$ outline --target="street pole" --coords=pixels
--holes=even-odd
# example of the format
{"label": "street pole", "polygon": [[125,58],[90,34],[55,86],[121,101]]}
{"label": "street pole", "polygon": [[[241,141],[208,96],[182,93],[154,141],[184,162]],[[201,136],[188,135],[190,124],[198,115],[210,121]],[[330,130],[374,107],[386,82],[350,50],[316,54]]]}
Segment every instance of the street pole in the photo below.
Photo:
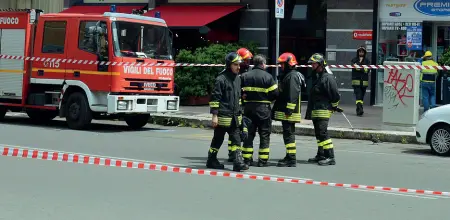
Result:
{"label": "street pole", "polygon": [[[276,18],[276,58],[277,60],[280,54],[279,53],[279,38],[280,32],[279,34],[280,30],[280,18]],[[276,78],[275,79],[276,83],[278,83],[279,69],[279,68],[277,65],[275,74]]]}
{"label": "street pole", "polygon": [[[276,56],[275,60],[276,62],[280,54],[279,47],[280,29],[280,19],[284,18],[284,0],[275,0],[275,9],[276,27]],[[279,69],[278,64],[275,69],[275,79],[276,83],[278,83]]]}

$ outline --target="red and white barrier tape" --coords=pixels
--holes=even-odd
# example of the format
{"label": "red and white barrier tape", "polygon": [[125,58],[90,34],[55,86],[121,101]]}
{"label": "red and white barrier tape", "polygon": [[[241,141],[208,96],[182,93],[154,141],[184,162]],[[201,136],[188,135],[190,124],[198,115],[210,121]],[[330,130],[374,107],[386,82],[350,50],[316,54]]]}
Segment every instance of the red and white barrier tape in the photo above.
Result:
{"label": "red and white barrier tape", "polygon": [[39,150],[10,147],[0,147],[0,151],[2,156],[27,158],[45,160],[85,164],[115,167],[135,168],[140,169],[160,171],[165,172],[178,173],[193,174],[207,176],[229,177],[239,179],[261,180],[285,183],[293,183],[311,185],[325,186],[343,188],[347,188],[371,190],[419,194],[435,195],[450,196],[450,192],[449,192],[401,188],[397,188],[378,186],[371,186],[355,184],[349,184],[325,182],[310,180],[305,180],[282,178],[270,176],[264,176],[252,175],[241,173],[208,170],[177,167],[149,163],[143,162],[129,161],[100,157],[86,155],[56,152],[52,152]]}
{"label": "red and white barrier tape", "polygon": [[[28,61],[45,62],[53,62],[74,64],[89,65],[97,65],[126,66],[137,66],[150,67],[154,66],[163,67],[222,67],[226,65],[222,64],[207,64],[185,63],[146,63],[124,62],[99,61],[87,60],[65,59],[56,58],[36,57],[15,56],[0,54],[0,59],[24,60]],[[433,66],[411,65],[327,65],[331,68],[349,69],[356,68],[379,69],[415,69],[419,70],[424,69],[450,70],[450,66]],[[297,65],[297,67],[311,67],[311,65]],[[267,65],[267,67],[276,67],[280,65]]]}

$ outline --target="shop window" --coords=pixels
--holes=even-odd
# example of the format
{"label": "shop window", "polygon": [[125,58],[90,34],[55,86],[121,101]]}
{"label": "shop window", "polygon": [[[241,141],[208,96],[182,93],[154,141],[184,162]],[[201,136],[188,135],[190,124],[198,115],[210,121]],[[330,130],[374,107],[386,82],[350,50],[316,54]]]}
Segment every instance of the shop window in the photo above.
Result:
{"label": "shop window", "polygon": [[306,20],[307,18],[307,5],[296,4],[293,10],[293,12],[291,18],[291,20]]}
{"label": "shop window", "polygon": [[66,29],[66,22],[64,21],[46,21],[44,24],[43,42],[42,47],[42,53],[48,53],[63,54],[64,52],[65,43]]}
{"label": "shop window", "polygon": [[377,63],[381,64],[385,61],[405,61],[412,62],[417,61],[421,57],[423,53],[422,38],[423,31],[422,22],[380,22],[380,27]]}

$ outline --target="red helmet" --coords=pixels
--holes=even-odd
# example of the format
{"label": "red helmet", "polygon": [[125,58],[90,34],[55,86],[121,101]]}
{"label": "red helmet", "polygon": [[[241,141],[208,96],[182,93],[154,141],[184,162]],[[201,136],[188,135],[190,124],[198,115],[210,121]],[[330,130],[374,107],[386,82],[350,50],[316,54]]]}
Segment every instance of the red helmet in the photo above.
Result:
{"label": "red helmet", "polygon": [[252,54],[248,49],[244,48],[239,48],[241,49],[237,50],[237,52],[241,57],[243,60],[250,59],[254,56]]}
{"label": "red helmet", "polygon": [[293,66],[297,65],[298,64],[296,58],[294,54],[286,52],[286,53],[281,54],[277,60],[278,63],[288,63],[288,65]]}

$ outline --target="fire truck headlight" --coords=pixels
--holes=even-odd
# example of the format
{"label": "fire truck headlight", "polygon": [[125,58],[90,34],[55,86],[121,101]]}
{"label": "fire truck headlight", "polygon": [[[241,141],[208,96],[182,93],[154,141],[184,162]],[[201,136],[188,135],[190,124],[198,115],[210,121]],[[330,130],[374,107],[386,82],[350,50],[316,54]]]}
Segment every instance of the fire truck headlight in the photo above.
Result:
{"label": "fire truck headlight", "polygon": [[175,100],[176,101],[172,100],[168,100],[170,101],[167,101],[167,110],[177,110],[177,101]]}
{"label": "fire truck headlight", "polygon": [[128,101],[121,100],[117,101],[117,110],[127,110],[129,105],[129,101]]}

